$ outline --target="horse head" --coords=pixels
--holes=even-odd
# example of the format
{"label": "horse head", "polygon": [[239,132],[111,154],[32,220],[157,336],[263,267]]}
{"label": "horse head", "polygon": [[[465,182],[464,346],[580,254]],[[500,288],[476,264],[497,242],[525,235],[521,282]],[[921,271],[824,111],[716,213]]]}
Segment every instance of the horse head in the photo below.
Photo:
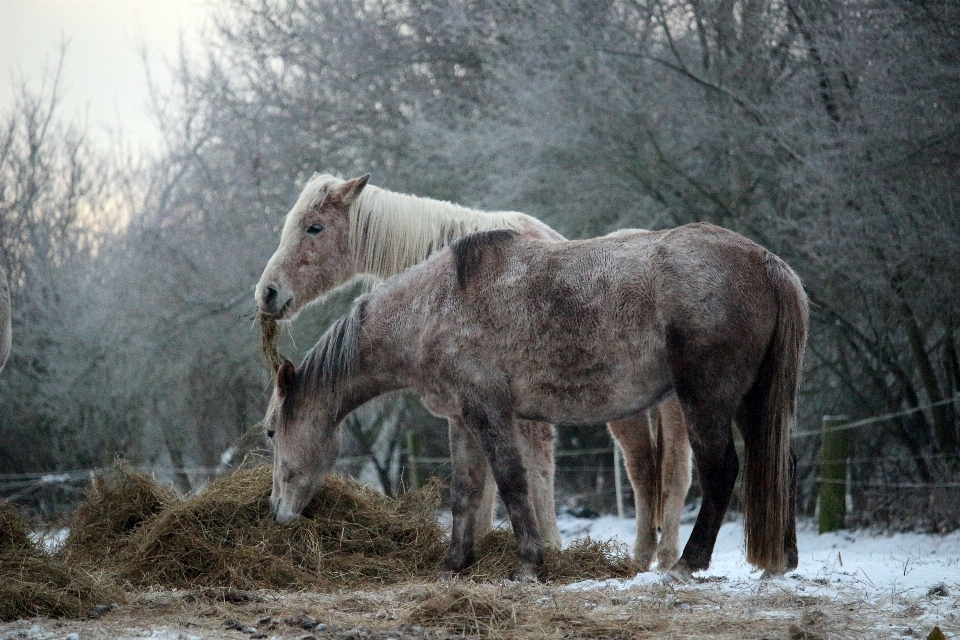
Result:
{"label": "horse head", "polygon": [[260,312],[285,318],[294,318],[303,307],[323,294],[351,278],[356,271],[349,245],[350,224],[349,211],[368,183],[369,173],[358,178],[344,181],[329,175],[315,175],[306,185],[297,202],[285,218],[279,246],[269,261],[256,287],[255,295]]}
{"label": "horse head", "polygon": [[296,520],[319,490],[336,460],[341,442],[341,431],[326,399],[327,394],[320,390],[304,391],[303,372],[298,372],[290,360],[284,360],[277,373],[275,388],[269,403],[264,423],[274,449],[274,459],[270,505],[271,513],[281,525]]}

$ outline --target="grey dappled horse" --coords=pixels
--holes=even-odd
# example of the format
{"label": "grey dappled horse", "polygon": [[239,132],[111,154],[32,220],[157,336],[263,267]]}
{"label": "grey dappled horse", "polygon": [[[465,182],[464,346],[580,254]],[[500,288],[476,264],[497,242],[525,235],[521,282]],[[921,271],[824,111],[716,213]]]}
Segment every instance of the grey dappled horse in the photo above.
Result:
{"label": "grey dappled horse", "polygon": [[[700,475],[703,497],[694,530],[670,575],[683,579],[708,567],[716,538],[731,497],[739,466],[731,430],[735,417],[746,447],[743,498],[747,560],[768,572],[781,572],[797,566],[794,465],[789,445],[808,323],[808,302],[796,274],[775,255],[738,234],[711,225],[697,224],[659,232],[623,231],[592,240],[558,242],[526,238],[507,230],[476,233],[456,242],[365,295],[329,329],[297,368],[284,361],[264,419],[275,445],[271,509],[280,523],[296,519],[322,484],[338,453],[342,418],[368,400],[395,389],[413,388],[435,414],[456,418],[473,434],[486,454],[520,548],[516,579],[533,580],[542,561],[542,545],[528,488],[515,419],[587,424],[629,417],[674,394],[680,401]],[[481,478],[469,477],[452,487],[454,525],[445,570],[458,571],[472,563]]]}
{"label": "grey dappled horse", "polygon": [[[517,212],[484,212],[436,200],[391,192],[368,184],[368,175],[346,181],[327,175],[314,174],[286,218],[278,248],[266,266],[255,293],[261,312],[289,318],[330,290],[359,275],[382,281],[422,261],[430,254],[453,241],[475,231],[508,228],[524,236],[561,241],[564,237],[533,217]],[[684,502],[691,480],[691,453],[679,404],[673,395],[661,403],[658,414],[662,425],[650,425],[644,412],[608,423],[610,431],[621,443],[635,498],[637,529],[634,556],[642,570],[648,570],[655,558],[659,569],[668,570],[680,556],[679,528]],[[520,443],[536,517],[544,541],[559,547],[561,541],[556,522],[554,495],[553,426],[539,421],[518,420]],[[455,416],[449,419],[453,484],[476,484],[476,475],[485,478],[474,526],[478,535],[491,528],[496,486],[481,446]],[[657,539],[657,527],[662,527],[661,540]]]}

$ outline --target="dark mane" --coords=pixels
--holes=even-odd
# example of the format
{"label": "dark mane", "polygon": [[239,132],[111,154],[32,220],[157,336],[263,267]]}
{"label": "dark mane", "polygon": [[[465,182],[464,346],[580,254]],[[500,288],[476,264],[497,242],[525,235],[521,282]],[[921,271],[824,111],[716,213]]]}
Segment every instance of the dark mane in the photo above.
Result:
{"label": "dark mane", "polygon": [[483,264],[486,257],[495,255],[498,260],[502,258],[502,245],[520,235],[516,231],[508,229],[497,229],[495,230],[476,232],[460,239],[450,245],[454,260],[458,284],[461,289],[465,289],[473,277]]}
{"label": "dark mane", "polygon": [[306,355],[297,370],[293,386],[284,398],[282,409],[283,417],[290,418],[301,394],[322,391],[337,393],[339,382],[352,373],[358,357],[357,343],[366,315],[367,298],[363,296],[356,302],[348,313],[334,322]]}

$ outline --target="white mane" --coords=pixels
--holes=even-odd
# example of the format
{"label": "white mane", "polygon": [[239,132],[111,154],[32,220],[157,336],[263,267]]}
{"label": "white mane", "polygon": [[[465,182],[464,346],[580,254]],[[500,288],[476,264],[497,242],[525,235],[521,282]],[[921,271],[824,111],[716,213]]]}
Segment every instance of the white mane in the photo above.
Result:
{"label": "white mane", "polygon": [[[560,239],[560,235],[538,220],[520,212],[489,212],[472,209],[443,201],[392,192],[368,184],[349,210],[349,245],[361,272],[384,280],[422,261],[433,252],[455,240],[476,231],[505,228]],[[316,176],[306,187],[296,205],[295,210],[302,210],[321,199],[338,180],[331,175]]]}

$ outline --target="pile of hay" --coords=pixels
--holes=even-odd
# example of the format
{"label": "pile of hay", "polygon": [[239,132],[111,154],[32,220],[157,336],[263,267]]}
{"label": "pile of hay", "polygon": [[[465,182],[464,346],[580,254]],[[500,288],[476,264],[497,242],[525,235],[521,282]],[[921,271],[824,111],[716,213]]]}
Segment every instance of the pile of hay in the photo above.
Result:
{"label": "pile of hay", "polygon": [[117,559],[129,546],[129,537],[141,524],[174,505],[178,501],[173,491],[159,484],[149,475],[136,471],[124,462],[118,462],[110,473],[95,477],[86,493],[87,500],[74,514],[69,534],[61,551],[72,560],[100,563],[104,560]]}
{"label": "pile of hay", "polygon": [[330,477],[305,512],[305,517],[290,525],[277,525],[268,512],[272,473],[269,467],[258,467],[218,479],[196,497],[171,505],[130,534],[126,548],[118,553],[119,575],[135,584],[194,587],[271,588],[327,590],[353,586],[393,583],[429,575],[442,559],[446,546],[445,534],[434,516],[440,490],[435,485],[396,501],[348,479]]}
{"label": "pile of hay", "polygon": [[[373,586],[432,576],[445,556],[448,538],[434,515],[442,492],[436,483],[395,501],[350,479],[330,476],[298,522],[278,526],[269,514],[272,469],[263,465],[220,478],[198,495],[182,501],[152,478],[120,463],[111,473],[94,479],[86,504],[78,510],[62,554],[76,563],[109,569],[119,579],[138,585],[161,585],[171,587],[226,587],[238,589],[269,588],[327,590],[355,586]],[[540,580],[555,582],[632,576],[638,570],[621,545],[583,540],[563,550],[547,549]],[[507,579],[516,568],[517,543],[511,532],[500,528],[479,539],[476,550],[478,562],[463,575],[475,581]]]}
{"label": "pile of hay", "polygon": [[[11,513],[0,510],[0,619],[39,615],[71,617],[87,615],[95,606],[121,600],[119,585],[253,590],[262,588],[323,591],[371,587],[433,577],[443,560],[449,540],[435,513],[442,493],[438,482],[395,501],[350,479],[330,476],[301,519],[291,525],[278,525],[269,514],[272,469],[262,465],[220,478],[197,496],[182,500],[150,477],[120,463],[111,473],[95,479],[88,493],[88,501],[75,514],[69,536],[58,553],[46,554],[30,541],[27,526]],[[541,580],[552,582],[632,576],[637,569],[620,546],[586,540],[563,550],[547,549]],[[516,543],[511,531],[497,530],[478,540],[477,561],[463,576],[475,582],[508,578],[516,567]],[[503,612],[469,599],[454,598],[451,607],[464,610],[463,632],[477,632],[476,619],[488,629],[507,623]],[[440,611],[421,610],[423,622]]]}
{"label": "pile of hay", "polygon": [[[614,542],[600,542],[587,538],[573,542],[568,548],[561,550],[549,547],[545,549],[544,564],[537,577],[542,581],[563,583],[591,579],[627,578],[638,574],[638,568],[623,544]],[[504,529],[495,529],[479,539],[476,545],[477,562],[463,575],[474,580],[507,579],[517,569],[517,542],[512,532]]]}
{"label": "pile of hay", "polygon": [[60,558],[44,553],[33,544],[29,537],[27,525],[14,514],[0,506],[0,620],[7,621],[36,616],[67,617],[79,617],[91,614],[98,605],[107,605],[120,597],[117,591],[101,576],[63,562]]}

